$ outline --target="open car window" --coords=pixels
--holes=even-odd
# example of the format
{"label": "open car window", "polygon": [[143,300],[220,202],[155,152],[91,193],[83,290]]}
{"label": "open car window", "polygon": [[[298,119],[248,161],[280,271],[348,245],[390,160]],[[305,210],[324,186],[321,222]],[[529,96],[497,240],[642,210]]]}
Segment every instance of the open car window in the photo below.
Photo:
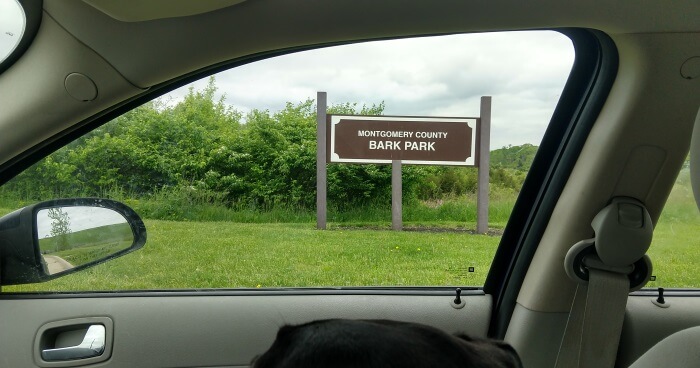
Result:
{"label": "open car window", "polygon": [[685,161],[654,230],[654,237],[649,251],[649,255],[654,263],[654,275],[646,287],[655,288],[700,288],[700,281],[693,270],[700,266],[700,256],[696,251],[700,244],[700,240],[697,235],[700,227],[700,213],[693,195],[690,177],[689,159]]}
{"label": "open car window", "polygon": [[[371,42],[296,53],[245,65],[196,82],[145,104],[92,131],[35,164],[0,188],[0,211],[4,213],[38,201],[66,197],[100,197],[118,200],[133,208],[144,220],[149,238],[143,249],[111,262],[46,283],[7,287],[3,291],[129,290],[160,289],[409,286],[483,286],[506,223],[575,59],[571,41],[562,34],[548,31],[446,36]],[[404,165],[402,169],[403,202],[403,231],[391,231],[391,165],[357,164],[328,164],[328,230],[316,230],[316,91],[327,91],[329,114],[452,117],[478,116],[480,96],[493,97],[488,233],[475,235],[476,215],[477,168],[439,165]]]}

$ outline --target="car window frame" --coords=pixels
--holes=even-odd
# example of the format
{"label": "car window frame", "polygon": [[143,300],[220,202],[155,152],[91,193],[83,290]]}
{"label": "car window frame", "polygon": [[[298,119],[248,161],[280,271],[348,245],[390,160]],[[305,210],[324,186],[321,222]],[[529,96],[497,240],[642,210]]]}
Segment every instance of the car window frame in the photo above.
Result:
{"label": "car window frame", "polygon": [[524,279],[554,209],[589,134],[606,101],[618,71],[619,58],[616,46],[610,37],[603,32],[587,29],[566,28],[557,30],[571,39],[575,50],[575,57],[571,72],[517,199],[483,287],[485,292],[494,296],[494,311],[488,336],[504,339]]}
{"label": "car window frame", "polygon": [[[477,295],[490,294],[494,296],[493,313],[489,335],[502,338],[515,305],[515,299],[552,211],[580,153],[586,138],[607,97],[617,72],[617,51],[611,39],[602,32],[586,29],[567,28],[563,29],[542,29],[561,33],[572,41],[575,52],[574,63],[562,93],[512,212],[483,287],[469,287],[463,295]],[[79,122],[0,165],[0,186],[35,163],[69,143],[132,109],[185,85],[219,72],[256,61],[301,51],[368,41],[388,40],[397,38],[375,38],[350,42],[337,42],[274,50],[216,64],[195,71],[152,87],[136,96]],[[453,287],[346,287],[342,288],[286,288],[274,290],[234,290],[110,291],[109,294],[123,296],[189,294],[213,293],[229,295],[266,294],[297,294],[310,295],[356,293],[381,294],[449,295],[455,292]],[[105,292],[77,292],[0,293],[0,298],[50,298],[104,296]],[[412,38],[428,35],[413,35],[399,38]]]}

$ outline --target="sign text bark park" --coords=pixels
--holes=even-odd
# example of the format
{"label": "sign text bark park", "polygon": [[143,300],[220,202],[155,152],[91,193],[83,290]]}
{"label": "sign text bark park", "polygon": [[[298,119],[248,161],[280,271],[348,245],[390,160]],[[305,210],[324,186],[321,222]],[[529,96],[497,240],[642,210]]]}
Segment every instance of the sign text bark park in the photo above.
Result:
{"label": "sign text bark park", "polygon": [[478,118],[442,118],[420,117],[328,115],[327,142],[327,161],[333,163],[390,163],[394,160],[400,160],[406,164],[450,165],[476,166],[477,138]]}

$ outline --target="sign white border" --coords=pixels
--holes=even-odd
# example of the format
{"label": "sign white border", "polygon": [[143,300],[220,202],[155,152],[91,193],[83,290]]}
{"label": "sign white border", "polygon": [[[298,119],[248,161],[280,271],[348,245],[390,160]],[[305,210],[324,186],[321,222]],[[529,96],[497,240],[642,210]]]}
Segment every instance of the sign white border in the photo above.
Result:
{"label": "sign white border", "polygon": [[381,116],[342,115],[332,115],[330,125],[330,163],[337,163],[390,164],[393,160],[369,159],[341,159],[335,152],[335,127],[341,120],[382,121],[422,122],[442,122],[467,124],[472,130],[471,155],[464,161],[434,161],[412,160],[400,160],[404,164],[437,165],[468,166],[476,166],[476,157],[477,149],[476,145],[478,132],[477,131],[477,123],[480,118],[465,117],[467,118],[445,117]]}

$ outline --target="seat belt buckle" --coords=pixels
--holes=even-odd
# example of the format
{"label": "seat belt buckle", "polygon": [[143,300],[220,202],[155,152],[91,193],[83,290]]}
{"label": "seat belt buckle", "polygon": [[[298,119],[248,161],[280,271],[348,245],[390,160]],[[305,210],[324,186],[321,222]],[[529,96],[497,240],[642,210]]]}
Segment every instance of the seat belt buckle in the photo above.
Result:
{"label": "seat belt buckle", "polygon": [[630,291],[640,290],[650,279],[653,271],[651,259],[645,254],[651,243],[653,231],[653,226],[649,213],[641,202],[635,199],[627,197],[616,197],[594,217],[591,225],[595,233],[595,238],[582,240],[570,248],[565,258],[565,271],[571,279],[581,284],[587,284],[589,280],[589,269],[593,268],[627,275],[630,280]]}

